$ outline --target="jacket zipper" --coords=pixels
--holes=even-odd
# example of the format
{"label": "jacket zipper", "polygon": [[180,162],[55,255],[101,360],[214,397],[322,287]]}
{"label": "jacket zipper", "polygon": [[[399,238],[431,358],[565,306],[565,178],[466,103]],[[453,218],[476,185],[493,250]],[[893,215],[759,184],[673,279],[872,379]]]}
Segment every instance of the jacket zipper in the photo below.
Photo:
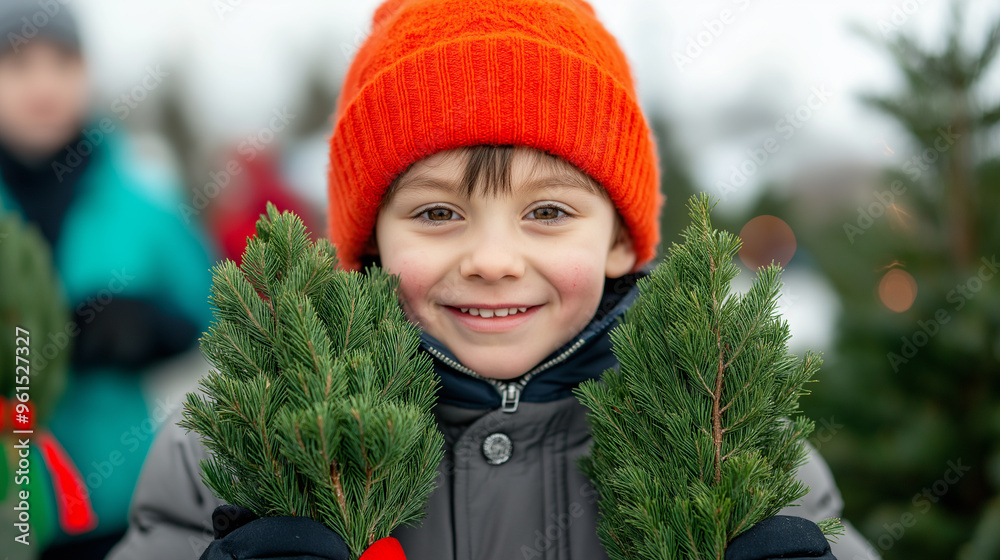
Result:
{"label": "jacket zipper", "polygon": [[485,381],[497,390],[501,398],[502,403],[501,410],[506,413],[516,412],[521,394],[525,386],[535,375],[552,367],[564,361],[585,343],[585,339],[579,339],[563,353],[531,370],[515,382],[503,382],[495,379],[487,378],[449,358],[433,347],[426,344],[425,348],[438,359],[454,369],[471,377]]}

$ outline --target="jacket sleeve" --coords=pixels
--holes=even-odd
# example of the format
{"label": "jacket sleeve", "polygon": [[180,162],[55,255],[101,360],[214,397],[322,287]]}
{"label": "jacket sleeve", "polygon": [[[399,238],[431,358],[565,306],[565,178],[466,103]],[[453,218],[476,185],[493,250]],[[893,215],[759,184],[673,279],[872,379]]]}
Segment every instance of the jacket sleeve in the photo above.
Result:
{"label": "jacket sleeve", "polygon": [[201,481],[199,460],[206,458],[206,451],[195,433],[187,433],[175,424],[181,418],[178,410],[165,422],[148,454],[132,499],[129,514],[129,526],[124,539],[107,555],[107,560],[173,560],[185,558],[197,559],[213,540],[211,520],[214,509],[223,503]]}
{"label": "jacket sleeve", "polygon": [[[828,465],[815,448],[808,444],[809,452],[807,462],[798,470],[797,477],[810,488],[809,492],[797,503],[783,509],[779,514],[802,517],[817,522],[827,518],[842,516],[843,502]],[[880,556],[854,527],[847,520],[841,519],[846,532],[830,544],[835,557],[842,560],[879,560]]]}

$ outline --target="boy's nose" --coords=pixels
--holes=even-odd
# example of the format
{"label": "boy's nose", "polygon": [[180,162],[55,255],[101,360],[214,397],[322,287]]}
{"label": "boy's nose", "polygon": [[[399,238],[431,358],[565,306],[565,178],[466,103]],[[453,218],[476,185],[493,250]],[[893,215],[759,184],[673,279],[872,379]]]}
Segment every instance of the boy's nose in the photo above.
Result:
{"label": "boy's nose", "polygon": [[469,245],[460,263],[460,272],[463,278],[479,277],[490,282],[498,281],[506,277],[518,278],[524,275],[525,269],[525,262],[515,242],[501,236],[489,235],[480,237]]}

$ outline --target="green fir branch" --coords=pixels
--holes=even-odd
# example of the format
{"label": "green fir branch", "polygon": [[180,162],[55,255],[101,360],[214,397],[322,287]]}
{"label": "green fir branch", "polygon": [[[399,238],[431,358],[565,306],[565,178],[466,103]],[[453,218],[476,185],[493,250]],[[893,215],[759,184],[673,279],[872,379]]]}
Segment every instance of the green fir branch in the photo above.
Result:
{"label": "green fir branch", "polygon": [[[722,559],[728,541],[802,497],[808,490],[794,475],[806,459],[805,438],[813,431],[812,421],[796,415],[804,386],[818,370],[821,360],[810,352],[800,361],[788,353],[789,327],[777,314],[781,270],[775,265],[762,269],[746,294],[732,294],[730,286],[739,271],[733,262],[741,241],[730,233],[713,229],[709,217],[713,204],[705,194],[689,201],[692,224],[684,231],[684,244],[672,246],[667,259],[639,283],[640,296],[611,336],[620,367],[580,386],[575,393],[588,410],[595,444],[589,456],[581,459],[581,467],[594,483],[600,494],[599,536],[612,559]],[[836,519],[819,524],[827,535],[836,535],[841,527]]]}
{"label": "green fir branch", "polygon": [[215,318],[200,347],[214,368],[200,383],[201,392],[188,394],[180,426],[199,433],[211,457],[202,463],[204,482],[224,501],[247,508],[262,516],[307,516],[322,522],[344,538],[355,560],[376,540],[388,536],[396,526],[418,522],[432,488],[443,453],[443,439],[430,412],[438,385],[429,358],[419,353],[419,329],[406,321],[397,299],[398,279],[375,267],[363,273],[339,271],[334,247],[323,239],[311,244],[303,223],[293,213],[280,213],[270,203],[244,253],[241,267],[230,261],[214,267],[211,299]]}

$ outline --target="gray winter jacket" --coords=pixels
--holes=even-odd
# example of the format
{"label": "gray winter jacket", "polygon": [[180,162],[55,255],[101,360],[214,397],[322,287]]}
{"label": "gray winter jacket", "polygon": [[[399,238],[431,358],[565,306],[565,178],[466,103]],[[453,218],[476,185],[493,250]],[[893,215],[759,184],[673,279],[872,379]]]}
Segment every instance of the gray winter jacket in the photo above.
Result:
{"label": "gray winter jacket", "polygon": [[[573,387],[616,364],[608,336],[609,328],[635,298],[634,277],[610,283],[596,317],[581,334],[524,377],[509,384],[485,380],[463,366],[434,339],[424,334],[423,349],[433,355],[442,386],[434,412],[446,442],[446,451],[422,526],[398,528],[394,533],[410,560],[608,560],[596,534],[597,496],[594,487],[576,466],[576,459],[587,452],[592,442],[584,408],[571,393]],[[177,416],[167,423],[152,447],[133,498],[128,533],[107,559],[112,560],[169,560],[198,557],[212,540],[211,513],[221,503],[201,481],[199,463],[208,453],[194,434],[186,434],[176,424]],[[841,514],[842,501],[827,466],[815,450],[797,475],[812,489],[798,504],[782,512],[816,521]],[[847,532],[832,548],[840,560],[879,558],[848,523]]]}

